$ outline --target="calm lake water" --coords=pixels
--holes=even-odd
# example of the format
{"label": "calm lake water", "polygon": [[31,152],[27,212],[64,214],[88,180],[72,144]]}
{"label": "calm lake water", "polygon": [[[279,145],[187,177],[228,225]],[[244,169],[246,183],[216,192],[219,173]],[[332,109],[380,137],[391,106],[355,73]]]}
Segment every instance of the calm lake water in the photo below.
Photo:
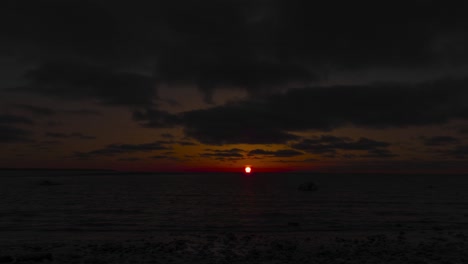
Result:
{"label": "calm lake water", "polygon": [[[34,236],[90,236],[103,237],[115,235],[146,234],[157,234],[161,232],[243,232],[270,233],[308,231],[314,232],[385,231],[397,229],[415,230],[454,229],[468,229],[468,176],[422,175],[347,175],[283,174],[197,174],[165,175],[134,174],[84,175],[68,172],[11,172],[2,174],[0,178],[0,231],[2,239],[30,239]],[[318,190],[313,192],[298,191],[298,185],[311,181],[318,185]]]}

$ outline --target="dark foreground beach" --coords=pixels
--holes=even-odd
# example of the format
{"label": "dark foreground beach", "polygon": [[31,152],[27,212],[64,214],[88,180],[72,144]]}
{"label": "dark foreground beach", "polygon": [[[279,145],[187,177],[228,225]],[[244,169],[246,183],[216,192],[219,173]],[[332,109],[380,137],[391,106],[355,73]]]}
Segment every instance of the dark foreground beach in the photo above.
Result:
{"label": "dark foreground beach", "polygon": [[338,263],[412,263],[416,264],[431,263],[468,263],[468,233],[437,230],[432,231],[416,234],[408,234],[401,232],[393,234],[336,236],[316,237],[312,234],[264,235],[235,234],[233,233],[215,234],[168,235],[163,237],[152,237],[119,241],[75,241],[71,240],[62,242],[5,244],[0,248],[0,263],[184,263]]}

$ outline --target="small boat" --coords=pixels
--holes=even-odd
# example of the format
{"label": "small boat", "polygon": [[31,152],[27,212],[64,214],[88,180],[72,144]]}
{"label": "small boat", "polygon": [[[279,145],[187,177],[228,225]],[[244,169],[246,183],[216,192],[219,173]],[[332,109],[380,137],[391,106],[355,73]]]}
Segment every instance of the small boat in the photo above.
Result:
{"label": "small boat", "polygon": [[40,181],[38,184],[42,186],[54,186],[61,185],[60,183],[48,180],[42,180],[44,181]]}
{"label": "small boat", "polygon": [[300,185],[299,184],[298,190],[303,191],[316,191],[318,188],[316,184],[312,182],[308,182],[304,183]]}

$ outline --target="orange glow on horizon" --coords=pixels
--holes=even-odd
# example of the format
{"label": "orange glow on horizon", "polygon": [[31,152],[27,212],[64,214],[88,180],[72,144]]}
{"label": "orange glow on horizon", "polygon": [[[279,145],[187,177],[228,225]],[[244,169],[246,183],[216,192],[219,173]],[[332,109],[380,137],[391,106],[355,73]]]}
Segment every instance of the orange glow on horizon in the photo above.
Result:
{"label": "orange glow on horizon", "polygon": [[251,173],[252,170],[250,166],[246,166],[245,169],[245,173]]}
{"label": "orange glow on horizon", "polygon": [[223,164],[195,164],[197,165],[189,164],[178,165],[172,164],[159,164],[154,163],[150,164],[119,164],[119,166],[111,166],[113,165],[99,167],[95,166],[97,168],[108,168],[120,171],[154,172],[161,173],[165,172],[172,173],[241,173],[246,174],[245,169],[247,166],[251,168],[250,174],[275,173],[284,173],[294,171],[298,168],[294,167],[282,166],[270,166],[263,164],[255,164],[243,165],[223,166]]}

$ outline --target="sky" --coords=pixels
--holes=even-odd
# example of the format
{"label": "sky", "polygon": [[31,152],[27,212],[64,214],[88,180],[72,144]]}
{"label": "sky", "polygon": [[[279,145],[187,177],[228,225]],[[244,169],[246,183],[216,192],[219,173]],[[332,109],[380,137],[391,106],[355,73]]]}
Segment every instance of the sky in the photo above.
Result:
{"label": "sky", "polygon": [[249,164],[255,171],[282,171],[438,173],[468,173],[468,4],[443,1],[375,1],[219,0],[124,1],[114,0],[5,0],[0,11],[0,167],[17,168],[79,168],[154,171],[240,171]]}

